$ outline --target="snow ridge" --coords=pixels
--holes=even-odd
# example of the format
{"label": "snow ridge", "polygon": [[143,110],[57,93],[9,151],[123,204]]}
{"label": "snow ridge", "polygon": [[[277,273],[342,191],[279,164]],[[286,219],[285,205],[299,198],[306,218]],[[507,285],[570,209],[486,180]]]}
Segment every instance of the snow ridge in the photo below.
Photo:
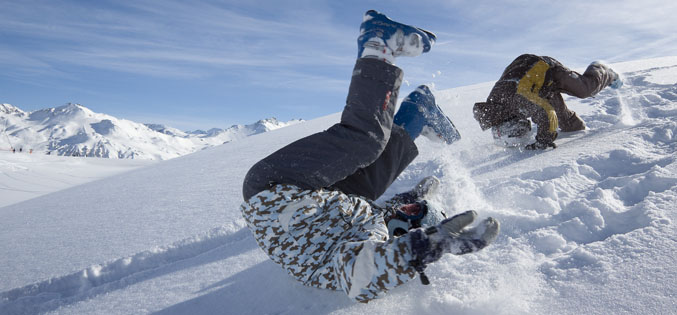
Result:
{"label": "snow ridge", "polygon": [[251,241],[249,230],[245,228],[235,233],[224,227],[217,227],[204,234],[191,237],[174,243],[168,246],[161,246],[126,257],[121,258],[102,264],[97,264],[64,276],[54,277],[43,281],[0,293],[0,314],[31,314],[47,312],[64,305],[91,298],[98,295],[124,288],[149,278],[155,277],[157,273],[162,273],[161,268],[189,259],[196,257],[218,248],[245,241]]}

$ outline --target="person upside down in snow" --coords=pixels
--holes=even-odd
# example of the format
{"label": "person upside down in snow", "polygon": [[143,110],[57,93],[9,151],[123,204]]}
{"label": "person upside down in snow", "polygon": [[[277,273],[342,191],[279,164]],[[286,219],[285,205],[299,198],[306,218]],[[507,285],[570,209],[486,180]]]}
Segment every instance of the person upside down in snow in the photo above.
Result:
{"label": "person upside down in snow", "polygon": [[556,146],[554,142],[558,135],[557,130],[568,132],[584,130],[586,126],[583,120],[573,111],[568,109],[562,97],[561,92],[581,98],[592,97],[606,87],[618,88],[623,85],[619,75],[607,66],[598,62],[591,63],[582,75],[565,67],[552,57],[525,54],[516,58],[504,71],[500,78],[495,84],[486,101],[475,103],[473,109],[475,118],[479,123],[482,130],[492,129],[493,138],[507,145],[519,145],[526,140],[532,127],[528,117],[537,125],[536,142],[526,145],[526,149],[545,149]]}
{"label": "person upside down in snow", "polygon": [[469,227],[478,215],[472,210],[444,219],[426,228],[419,227],[428,209],[425,198],[439,186],[439,180],[434,177],[425,178],[411,191],[397,195],[383,206],[373,204],[419,153],[414,141],[421,134],[451,143],[460,138],[453,124],[441,111],[428,87],[420,86],[405,99],[395,115],[395,106],[404,72],[393,64],[397,56],[416,56],[429,51],[435,40],[435,35],[424,30],[393,21],[384,15],[372,10],[365,14],[358,39],[358,58],[354,67],[346,103],[339,123],[326,130],[295,141],[256,163],[248,172],[244,179],[242,213],[259,246],[276,263],[283,267],[292,277],[308,286],[344,291],[349,297],[361,302],[367,302],[412,279],[419,273],[424,284],[428,281],[423,271],[427,264],[437,261],[445,253],[460,255],[478,251],[491,243],[499,234],[499,222],[489,217],[474,227]]}

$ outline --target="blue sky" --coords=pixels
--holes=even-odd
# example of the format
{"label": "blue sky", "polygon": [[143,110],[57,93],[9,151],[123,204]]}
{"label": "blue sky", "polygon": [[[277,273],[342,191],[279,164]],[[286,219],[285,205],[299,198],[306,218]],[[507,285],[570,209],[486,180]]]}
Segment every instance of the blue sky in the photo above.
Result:
{"label": "blue sky", "polygon": [[95,111],[146,123],[160,123],[186,130],[201,129],[251,123],[262,118],[275,117],[281,120],[301,118],[306,120],[342,111],[356,54],[356,40],[363,13],[369,9],[376,9],[396,20],[428,29],[438,34],[438,41],[429,54],[415,58],[397,58],[397,65],[404,69],[406,84],[402,86],[401,97],[423,83],[442,89],[495,80],[514,57],[525,52],[552,56],[571,68],[580,68],[595,60],[618,62],[677,54],[677,4],[673,1],[482,1],[271,1],[173,1],[134,1],[0,0],[0,103],[9,103],[27,111],[62,105],[69,102],[79,103]]}

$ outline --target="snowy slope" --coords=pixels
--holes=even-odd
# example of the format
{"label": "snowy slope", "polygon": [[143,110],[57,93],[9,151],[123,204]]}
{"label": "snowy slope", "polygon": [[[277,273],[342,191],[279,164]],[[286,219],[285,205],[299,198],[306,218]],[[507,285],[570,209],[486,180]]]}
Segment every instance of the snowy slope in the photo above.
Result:
{"label": "snowy slope", "polygon": [[300,122],[296,120],[281,122],[272,117],[249,125],[235,125],[226,129],[212,129],[208,132],[201,131],[185,132],[167,126],[155,124],[142,124],[104,114],[96,113],[79,104],[69,104],[54,108],[49,108],[28,113],[10,104],[0,104],[0,150],[21,149],[25,151],[31,150],[41,154],[47,153],[66,156],[80,156],[128,159],[166,160],[230,141],[241,139],[247,136],[272,130]]}
{"label": "snowy slope", "polygon": [[422,176],[436,174],[443,181],[443,190],[431,203],[452,212],[475,208],[482,216],[492,215],[502,221],[502,233],[494,244],[476,255],[446,256],[427,270],[432,285],[423,286],[416,280],[392,291],[384,298],[365,305],[353,303],[341,293],[304,287],[289,277],[258,248],[239,213],[242,177],[254,162],[297,138],[325,129],[340,118],[335,114],[213,148],[6,207],[0,208],[0,252],[0,314],[48,312],[52,313],[113,314],[146,313],[175,314],[365,314],[625,314],[672,314],[676,313],[677,245],[676,213],[677,189],[676,137],[677,127],[677,56],[612,65],[626,76],[626,86],[617,93],[607,89],[595,98],[582,100],[567,97],[566,101],[590,126],[585,132],[562,134],[556,150],[525,152],[497,147],[472,119],[471,104],[486,97],[493,83],[434,92],[440,104],[460,129],[464,139],[448,148],[419,139],[420,155],[385,194],[390,195],[409,188]]}
{"label": "snowy slope", "polygon": [[155,161],[145,160],[117,159],[113,160],[107,159],[99,159],[80,157],[71,157],[51,155],[45,155],[37,153],[29,154],[12,153],[7,151],[0,151],[0,208],[9,205],[64,189],[121,173],[141,167],[151,165]]}

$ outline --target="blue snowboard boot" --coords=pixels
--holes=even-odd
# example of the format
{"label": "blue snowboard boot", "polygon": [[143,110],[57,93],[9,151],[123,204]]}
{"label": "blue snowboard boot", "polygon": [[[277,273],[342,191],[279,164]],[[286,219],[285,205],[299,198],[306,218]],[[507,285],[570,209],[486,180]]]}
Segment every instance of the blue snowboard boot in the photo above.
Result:
{"label": "blue snowboard boot", "polygon": [[422,134],[431,140],[437,141],[441,140],[446,143],[450,144],[460,139],[460,134],[450,119],[446,116],[435,102],[434,96],[427,86],[421,85],[405,98],[394,118],[394,124],[401,126],[408,132],[412,139],[415,139]]}
{"label": "blue snowboard boot", "polygon": [[430,50],[435,41],[436,37],[433,33],[422,29],[396,22],[390,19],[385,15],[374,10],[370,10],[365,13],[360,29],[360,35],[357,40],[358,44],[358,58],[369,57],[381,59],[393,64],[395,57],[402,56],[417,56]]}

